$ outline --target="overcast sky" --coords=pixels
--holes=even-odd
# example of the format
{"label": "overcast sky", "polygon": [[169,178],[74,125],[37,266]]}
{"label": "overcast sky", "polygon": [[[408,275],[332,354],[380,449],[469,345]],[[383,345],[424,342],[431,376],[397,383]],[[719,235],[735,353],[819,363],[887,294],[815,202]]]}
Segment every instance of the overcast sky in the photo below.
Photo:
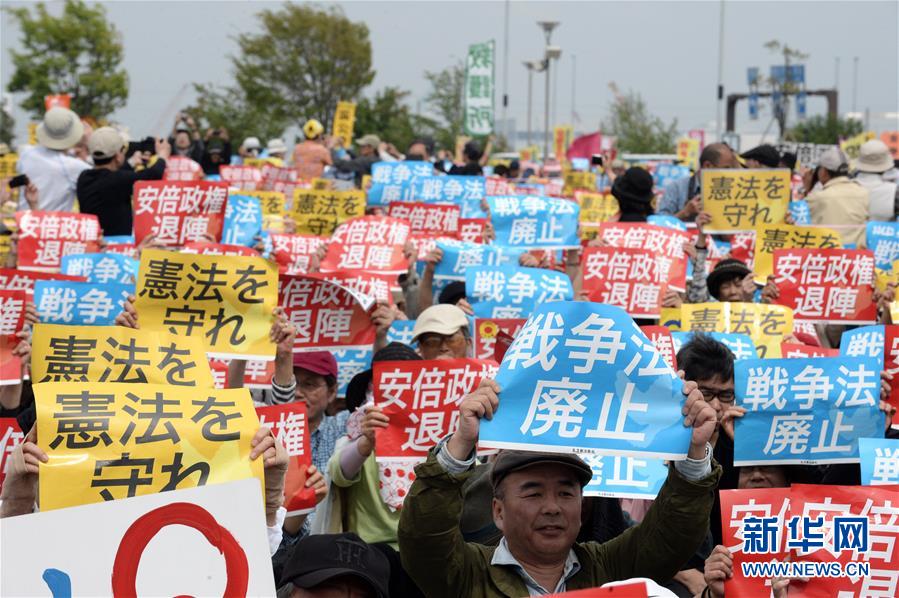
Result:
{"label": "overcast sky", "polygon": [[[552,42],[563,50],[558,65],[556,123],[571,122],[572,56],[576,55],[576,129],[593,130],[605,115],[612,97],[608,82],[642,93],[652,112],[667,120],[677,118],[681,130],[706,127],[713,134],[716,115],[715,93],[718,64],[720,2],[642,1],[610,2],[511,2],[509,6],[508,113],[520,131],[526,130],[527,74],[521,61],[541,58],[545,41],[536,20],[559,20]],[[853,110],[853,57],[858,57],[857,110],[871,110],[871,129],[899,129],[899,16],[897,0],[877,2],[810,2],[726,1],[724,28],[724,82],[726,93],[746,90],[746,67],[759,65],[764,73],[779,59],[762,46],[774,38],[807,53],[806,76],[808,89],[832,88],[836,78],[835,58],[839,58],[840,113]],[[161,121],[168,129],[175,110],[192,102],[191,82],[231,83],[229,56],[238,50],[233,39],[238,33],[259,30],[254,14],[264,8],[278,8],[275,2],[130,2],[103,2],[109,18],[123,35],[126,67],[131,81],[128,105],[114,115],[137,135],[162,132],[151,130]],[[424,71],[442,69],[465,56],[467,45],[495,38],[497,45],[497,118],[502,118],[504,2],[444,2],[419,0],[414,2],[357,1],[340,3],[349,18],[369,25],[376,77],[366,94],[388,85],[412,91],[411,108],[428,92]],[[10,52],[20,41],[15,23],[4,13],[0,30],[2,53],[0,78],[4,91],[12,74]],[[757,122],[748,122],[746,105],[739,106],[738,130],[761,132],[770,122],[770,110]],[[534,126],[540,130],[543,120],[543,75],[534,79]],[[809,114],[823,113],[826,105],[823,98],[809,98]],[[24,135],[26,118],[16,102],[17,129]],[[6,7],[28,4],[3,0]],[[62,3],[48,2],[58,10]]]}

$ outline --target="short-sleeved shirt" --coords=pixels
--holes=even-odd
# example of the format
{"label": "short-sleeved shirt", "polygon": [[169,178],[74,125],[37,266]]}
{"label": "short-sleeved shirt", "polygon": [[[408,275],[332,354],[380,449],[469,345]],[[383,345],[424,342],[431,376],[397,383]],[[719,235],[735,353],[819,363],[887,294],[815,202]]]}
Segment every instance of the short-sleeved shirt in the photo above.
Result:
{"label": "short-sleeved shirt", "polygon": [[293,160],[298,177],[305,179],[317,178],[321,177],[325,166],[332,163],[330,151],[319,143],[307,140],[295,145]]}

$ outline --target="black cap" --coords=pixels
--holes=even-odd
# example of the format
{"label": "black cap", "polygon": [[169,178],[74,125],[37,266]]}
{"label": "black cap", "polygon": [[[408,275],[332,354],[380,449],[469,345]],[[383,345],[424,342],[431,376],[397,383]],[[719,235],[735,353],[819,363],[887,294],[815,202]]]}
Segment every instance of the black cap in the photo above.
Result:
{"label": "black cap", "polygon": [[390,567],[386,557],[380,552],[367,544],[355,533],[327,534],[306,536],[298,542],[282,573],[281,585],[291,583],[295,586],[304,589],[309,589],[334,578],[345,576],[353,576],[363,581],[375,591],[380,598],[387,598]]}
{"label": "black cap", "polygon": [[[368,369],[355,375],[349,382],[345,394],[347,411],[353,412],[365,402],[367,389],[373,378],[373,369]],[[406,344],[398,342],[392,342],[373,355],[372,362],[391,361],[421,360],[422,358],[418,353]]]}
{"label": "black cap", "polygon": [[752,159],[757,161],[767,167],[772,168],[777,168],[780,164],[780,155],[776,148],[769,144],[764,144],[748,150],[740,156],[744,159]]}
{"label": "black cap", "polygon": [[438,300],[438,304],[448,304],[455,305],[460,300],[466,298],[466,289],[464,281],[452,281],[439,293]]}
{"label": "black cap", "polygon": [[503,450],[499,454],[493,464],[490,474],[490,480],[494,489],[510,473],[538,464],[549,463],[565,466],[573,470],[582,487],[586,486],[591,480],[593,476],[591,468],[577,455],[566,453],[554,453],[511,450]]}
{"label": "black cap", "polygon": [[743,279],[752,272],[743,261],[731,258],[722,260],[716,264],[714,268],[707,278],[707,287],[710,293],[714,298],[719,299],[718,294],[720,287],[724,282],[737,278]]}
{"label": "black cap", "polygon": [[650,204],[654,197],[653,188],[653,178],[646,170],[640,167],[631,167],[626,170],[624,174],[618,177],[612,187],[611,194],[620,201],[636,204]]}

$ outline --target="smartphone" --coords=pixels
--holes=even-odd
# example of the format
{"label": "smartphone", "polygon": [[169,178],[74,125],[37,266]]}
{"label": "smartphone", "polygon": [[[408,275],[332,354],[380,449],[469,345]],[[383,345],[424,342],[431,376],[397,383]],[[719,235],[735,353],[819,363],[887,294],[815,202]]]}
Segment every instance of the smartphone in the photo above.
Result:
{"label": "smartphone", "polygon": [[602,167],[603,165],[603,156],[599,154],[593,154],[591,158],[591,163],[592,165]]}
{"label": "smartphone", "polygon": [[29,180],[26,174],[21,174],[14,177],[10,179],[8,187],[11,189],[29,185]]}

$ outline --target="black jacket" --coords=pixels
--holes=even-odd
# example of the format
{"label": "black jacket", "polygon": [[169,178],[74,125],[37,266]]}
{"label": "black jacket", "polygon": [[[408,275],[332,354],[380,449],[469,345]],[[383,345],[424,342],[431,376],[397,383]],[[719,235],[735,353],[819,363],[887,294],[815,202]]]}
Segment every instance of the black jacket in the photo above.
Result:
{"label": "black jacket", "polygon": [[158,159],[153,166],[138,172],[133,171],[127,163],[117,171],[99,168],[83,171],[77,181],[76,191],[81,213],[97,215],[104,236],[132,234],[133,213],[132,202],[133,184],[139,180],[159,180],[163,178],[166,165],[164,160]]}

